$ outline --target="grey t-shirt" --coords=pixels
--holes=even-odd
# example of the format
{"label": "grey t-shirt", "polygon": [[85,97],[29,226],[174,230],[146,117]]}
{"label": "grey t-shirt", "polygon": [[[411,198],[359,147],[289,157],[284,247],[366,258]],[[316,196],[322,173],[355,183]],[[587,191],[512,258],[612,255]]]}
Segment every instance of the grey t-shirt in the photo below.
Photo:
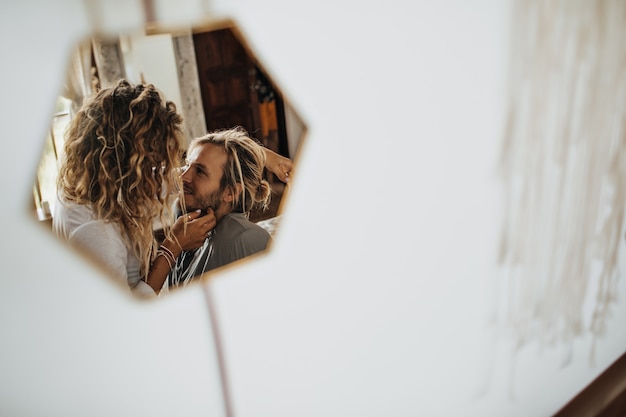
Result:
{"label": "grey t-shirt", "polygon": [[271,238],[268,232],[263,228],[247,219],[243,213],[230,213],[221,219],[217,225],[213,233],[212,240],[213,252],[208,261],[206,270],[212,270],[259,252],[265,250]]}

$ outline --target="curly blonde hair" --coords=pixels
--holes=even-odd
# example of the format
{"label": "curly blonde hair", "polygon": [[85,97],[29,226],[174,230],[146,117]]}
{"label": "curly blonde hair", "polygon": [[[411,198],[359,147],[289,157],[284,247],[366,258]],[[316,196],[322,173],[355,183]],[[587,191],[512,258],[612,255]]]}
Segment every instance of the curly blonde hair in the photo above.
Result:
{"label": "curly blonde hair", "polygon": [[263,173],[266,163],[266,155],[262,146],[254,139],[250,137],[244,128],[238,126],[233,128],[214,131],[192,141],[189,146],[188,153],[194,148],[209,143],[223,147],[227,152],[228,158],[224,165],[220,186],[220,191],[229,188],[236,191],[236,184],[240,185],[242,192],[238,193],[233,203],[232,209],[237,212],[241,212],[249,216],[251,210],[258,207],[265,211],[268,207],[271,197],[271,188],[269,182],[263,178]]}
{"label": "curly blonde hair", "polygon": [[[64,145],[64,158],[58,177],[59,196],[70,202],[89,206],[98,219],[118,225],[129,247],[141,262],[143,275],[147,274],[156,244],[153,229],[154,219],[160,219],[163,225],[169,224],[168,218],[171,214],[169,199],[170,194],[181,189],[180,177],[177,171],[181,161],[182,117],[177,113],[175,103],[165,100],[153,85],[134,84],[122,79],[115,86],[100,90],[84,104],[69,124]],[[165,230],[167,237],[171,236],[169,230]]]}

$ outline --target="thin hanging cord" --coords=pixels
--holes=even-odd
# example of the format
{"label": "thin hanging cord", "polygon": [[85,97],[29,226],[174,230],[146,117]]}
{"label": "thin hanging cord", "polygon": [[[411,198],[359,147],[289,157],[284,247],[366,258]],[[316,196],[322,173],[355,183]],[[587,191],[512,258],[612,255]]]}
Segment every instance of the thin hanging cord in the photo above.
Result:
{"label": "thin hanging cord", "polygon": [[218,365],[220,376],[225,412],[226,417],[234,417],[229,381],[227,375],[226,363],[221,336],[218,323],[217,314],[213,301],[213,297],[210,288],[210,283],[203,283],[203,293],[204,295],[215,346]]}
{"label": "thin hanging cord", "polygon": [[144,13],[144,18],[146,25],[149,25],[155,23],[157,19],[155,11],[154,0],[142,0],[142,4]]}

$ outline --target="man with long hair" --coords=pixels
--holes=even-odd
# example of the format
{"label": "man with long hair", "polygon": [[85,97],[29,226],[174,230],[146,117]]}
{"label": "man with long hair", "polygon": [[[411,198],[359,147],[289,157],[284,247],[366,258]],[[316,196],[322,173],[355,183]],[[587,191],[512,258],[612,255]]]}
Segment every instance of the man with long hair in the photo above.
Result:
{"label": "man with long hair", "polygon": [[209,234],[205,244],[196,250],[184,251],[173,260],[167,283],[172,287],[185,285],[208,270],[212,270],[265,250],[272,239],[266,230],[249,220],[249,214],[255,208],[267,209],[270,200],[271,190],[269,183],[262,177],[266,162],[266,154],[263,147],[250,137],[244,129],[237,127],[213,132],[192,141],[187,152],[187,166],[182,174],[183,192],[183,205],[188,213],[199,210],[214,215],[217,225]]}

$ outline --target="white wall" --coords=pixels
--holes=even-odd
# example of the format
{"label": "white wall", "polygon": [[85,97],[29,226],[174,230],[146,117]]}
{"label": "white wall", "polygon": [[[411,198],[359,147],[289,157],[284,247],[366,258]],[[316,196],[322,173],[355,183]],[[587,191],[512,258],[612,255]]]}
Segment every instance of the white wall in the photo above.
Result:
{"label": "white wall", "polygon": [[[212,282],[236,416],[431,416],[472,415],[543,416],[552,414],[626,350],[626,309],[622,300],[617,304],[605,338],[597,341],[595,363],[589,363],[590,338],[544,350],[529,345],[513,355],[512,337],[489,326],[497,295],[496,253],[502,194],[494,168],[502,126],[507,53],[508,3],[494,0],[465,1],[390,1],[380,5],[344,0],[328,2],[250,1],[156,2],[158,16],[171,22],[199,21],[207,10],[237,19],[251,46],[309,128],[280,229],[270,255],[221,274]],[[58,3],[30,0],[6,5],[0,17],[3,65],[0,135],[8,146],[1,154],[3,200],[0,219],[3,238],[0,302],[0,415],[153,415],[223,415],[218,369],[203,292],[199,286],[147,305],[124,296],[107,279],[37,225],[28,211],[33,175],[72,39],[87,33],[89,16],[75,0]],[[141,23],[140,1],[99,3],[107,30],[129,29]]]}
{"label": "white wall", "polygon": [[306,128],[303,121],[300,118],[296,111],[286,102],[285,104],[284,102],[286,131],[289,151],[289,157],[293,159],[297,157],[297,153],[301,142],[304,138]]}
{"label": "white wall", "polygon": [[174,102],[179,110],[183,108],[180,92],[176,62],[172,41],[172,36],[168,34],[150,35],[134,34],[126,40],[123,50],[127,77],[131,81],[136,83],[141,82],[142,76],[146,83],[151,83],[159,88],[167,99]]}

